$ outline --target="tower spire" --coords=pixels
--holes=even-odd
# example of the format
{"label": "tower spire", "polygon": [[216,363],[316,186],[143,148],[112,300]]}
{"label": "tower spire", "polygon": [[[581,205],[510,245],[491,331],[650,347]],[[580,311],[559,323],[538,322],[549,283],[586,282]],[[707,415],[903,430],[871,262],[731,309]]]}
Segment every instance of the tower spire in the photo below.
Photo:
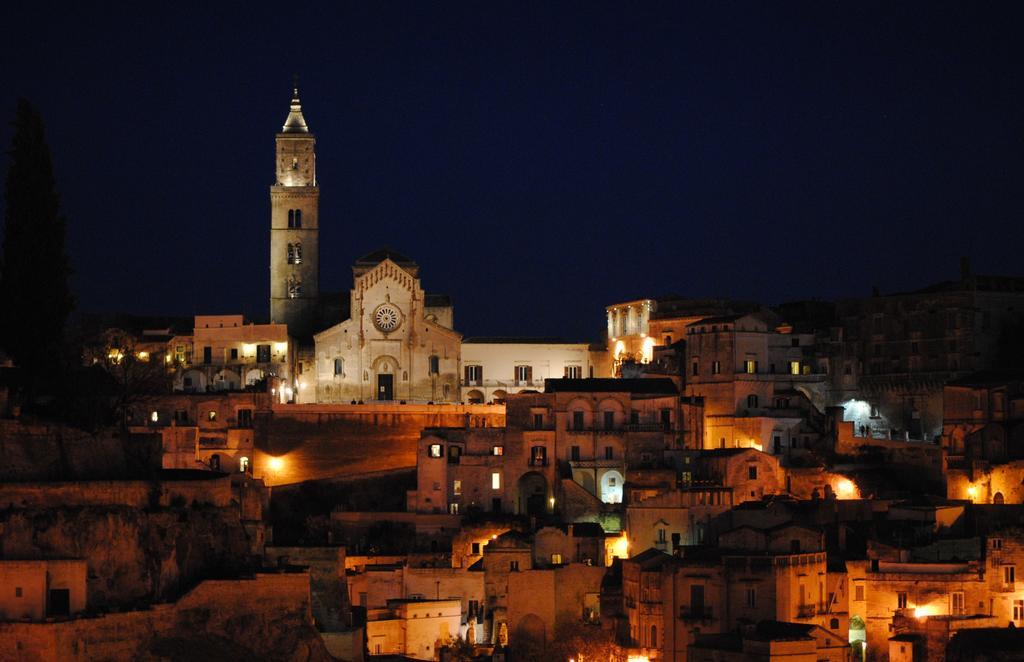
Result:
{"label": "tower spire", "polygon": [[282,128],[282,133],[308,133],[309,131],[303,116],[302,112],[298,86],[298,74],[293,75],[293,93],[290,106],[290,110],[285,123]]}

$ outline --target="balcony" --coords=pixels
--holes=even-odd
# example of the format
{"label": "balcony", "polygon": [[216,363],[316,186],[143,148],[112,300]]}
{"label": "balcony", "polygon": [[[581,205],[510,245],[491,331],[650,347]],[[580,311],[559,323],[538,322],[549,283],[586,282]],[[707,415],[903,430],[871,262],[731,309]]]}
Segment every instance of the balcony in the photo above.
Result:
{"label": "balcony", "polygon": [[797,612],[797,618],[805,619],[814,617],[818,611],[816,606],[812,604],[807,604],[805,605],[799,605]]}
{"label": "balcony", "polygon": [[713,613],[711,605],[705,605],[696,607],[682,606],[680,608],[679,618],[684,621],[705,620],[713,620]]}
{"label": "balcony", "polygon": [[660,432],[671,433],[672,429],[670,425],[666,425],[663,423],[657,422],[655,423],[631,423],[624,426],[626,431],[631,432]]}
{"label": "balcony", "polygon": [[1016,589],[1015,586],[1015,582],[1002,582],[996,589],[997,592],[1004,593],[1014,593]]}
{"label": "balcony", "polygon": [[536,467],[544,467],[548,466],[548,459],[545,457],[531,457],[529,461],[529,466]]}

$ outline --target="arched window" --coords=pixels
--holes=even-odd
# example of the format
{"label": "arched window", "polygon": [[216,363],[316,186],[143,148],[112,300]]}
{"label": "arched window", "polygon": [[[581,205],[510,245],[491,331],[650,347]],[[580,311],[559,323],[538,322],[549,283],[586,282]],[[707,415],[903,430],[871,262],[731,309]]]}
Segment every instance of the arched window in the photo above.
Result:
{"label": "arched window", "polygon": [[249,458],[244,456],[239,459],[239,473],[245,473],[249,471]]}
{"label": "arched window", "polygon": [[293,229],[302,228],[302,214],[300,209],[288,209],[288,228]]}
{"label": "arched window", "polygon": [[342,376],[344,373],[344,362],[343,358],[334,358],[334,375],[338,376]]}
{"label": "arched window", "polygon": [[302,250],[301,243],[289,243],[287,247],[287,260],[288,264],[301,264],[302,260]]}
{"label": "arched window", "polygon": [[993,497],[993,504],[1001,505],[1004,504],[1004,495],[1000,492],[996,492]]}
{"label": "arched window", "polygon": [[289,298],[299,298],[302,294],[302,287],[301,282],[294,278],[290,278],[287,282],[287,292]]}
{"label": "arched window", "polygon": [[288,228],[295,228],[295,209],[288,209]]}
{"label": "arched window", "polygon": [[758,396],[755,394],[750,394],[747,398],[747,407],[752,408],[758,408]]}
{"label": "arched window", "polygon": [[297,228],[302,228],[302,213],[300,209],[294,209],[294,218],[295,222],[294,227]]}

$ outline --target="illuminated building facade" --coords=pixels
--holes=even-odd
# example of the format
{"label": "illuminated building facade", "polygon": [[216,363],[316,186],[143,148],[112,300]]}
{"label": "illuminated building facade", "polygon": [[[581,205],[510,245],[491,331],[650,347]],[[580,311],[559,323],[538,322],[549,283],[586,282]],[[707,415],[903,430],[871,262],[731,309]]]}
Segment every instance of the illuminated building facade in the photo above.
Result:
{"label": "illuminated building facade", "polygon": [[819,361],[813,357],[814,337],[810,334],[793,333],[792,328],[782,324],[773,312],[762,312],[706,318],[687,326],[686,341],[685,379],[687,395],[703,398],[705,411],[704,448],[726,448],[751,447],[778,455],[796,447],[807,446],[821,434],[823,421],[819,409],[823,401],[825,375]]}
{"label": "illuminated building facade", "polygon": [[276,399],[282,403],[293,399],[291,378],[295,347],[284,324],[258,324],[246,323],[242,315],[200,315],[195,317],[193,332],[188,336],[175,336],[167,343],[166,362],[173,373],[173,390],[196,393],[253,389],[264,391],[272,389]]}
{"label": "illuminated building facade", "polygon": [[460,402],[459,363],[461,335],[453,330],[453,307],[448,296],[426,294],[420,284],[419,267],[413,260],[390,249],[384,248],[362,256],[353,267],[354,286],[350,293],[349,318],[315,335],[315,392],[312,387],[303,396],[303,402],[340,403],[380,401],[433,402]]}
{"label": "illuminated building facade", "polygon": [[270,187],[271,209],[270,254],[270,317],[272,322],[286,325],[291,336],[306,340],[316,331],[319,319],[319,190],[316,177],[315,137],[309,130],[303,115],[297,87],[293,94],[289,113],[281,131],[276,136],[275,183]]}

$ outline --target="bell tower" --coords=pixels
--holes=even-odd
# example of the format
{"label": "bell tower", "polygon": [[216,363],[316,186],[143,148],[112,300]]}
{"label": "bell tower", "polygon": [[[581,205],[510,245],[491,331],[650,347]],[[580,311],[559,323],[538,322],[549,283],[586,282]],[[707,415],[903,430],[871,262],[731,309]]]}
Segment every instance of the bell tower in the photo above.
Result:
{"label": "bell tower", "polygon": [[271,209],[270,256],[270,316],[272,322],[287,324],[290,335],[303,340],[310,338],[317,329],[319,287],[318,208],[319,190],[316,179],[315,136],[310,133],[302,113],[297,84],[294,88],[289,113],[281,131],[276,136],[276,182],[270,187]]}

